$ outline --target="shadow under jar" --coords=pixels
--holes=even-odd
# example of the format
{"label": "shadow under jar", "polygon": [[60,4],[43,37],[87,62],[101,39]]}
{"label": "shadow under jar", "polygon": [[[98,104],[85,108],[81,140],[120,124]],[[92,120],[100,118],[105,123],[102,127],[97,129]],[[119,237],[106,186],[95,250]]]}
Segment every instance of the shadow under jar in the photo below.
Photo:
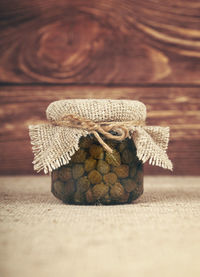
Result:
{"label": "shadow under jar", "polygon": [[51,190],[54,196],[66,203],[84,205],[106,205],[130,203],[140,197],[143,192],[143,165],[141,161],[139,161],[136,155],[136,149],[132,139],[126,139],[121,142],[107,139],[102,136],[105,142],[112,148],[113,152],[111,153],[107,152],[99,143],[93,135],[89,135],[80,139],[79,146],[80,147],[71,158],[69,163],[51,172],[52,179]]}

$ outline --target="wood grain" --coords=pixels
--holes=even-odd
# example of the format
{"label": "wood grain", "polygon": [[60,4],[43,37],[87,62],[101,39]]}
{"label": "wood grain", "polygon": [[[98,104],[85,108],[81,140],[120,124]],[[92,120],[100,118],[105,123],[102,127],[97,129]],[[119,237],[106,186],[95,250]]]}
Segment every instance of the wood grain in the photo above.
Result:
{"label": "wood grain", "polygon": [[0,0],[0,29],[1,33],[0,48],[0,82],[5,83],[39,83],[94,84],[122,84],[131,85],[139,83],[190,84],[200,84],[200,1],[187,1],[127,0],[104,0],[100,1],[78,0],[36,0],[32,1],[16,0]]}
{"label": "wood grain", "polygon": [[85,98],[102,98],[125,99],[134,99],[142,101],[146,104],[148,113],[147,124],[152,125],[171,126],[171,138],[168,153],[174,164],[174,173],[152,166],[146,165],[146,174],[165,174],[200,175],[200,145],[199,141],[200,135],[200,95],[199,88],[177,88],[171,87],[167,88],[159,87],[116,87],[94,86],[13,86],[2,86],[0,89],[0,120],[2,123],[0,129],[0,147],[1,151],[0,164],[0,174],[26,174],[33,173],[31,161],[32,162],[33,157],[28,135],[28,125],[38,123],[45,119],[45,110],[51,101],[62,99]]}

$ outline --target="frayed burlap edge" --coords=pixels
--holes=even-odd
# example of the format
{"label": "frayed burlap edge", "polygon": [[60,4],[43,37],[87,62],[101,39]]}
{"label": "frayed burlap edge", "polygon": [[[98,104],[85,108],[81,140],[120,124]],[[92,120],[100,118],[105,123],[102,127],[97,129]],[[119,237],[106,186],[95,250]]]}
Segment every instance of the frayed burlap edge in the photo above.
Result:
{"label": "frayed burlap edge", "polygon": [[[60,127],[56,127],[49,124],[42,125],[29,125],[29,133],[31,141],[33,154],[34,154],[34,161],[33,159],[34,168],[38,173],[43,169],[45,174],[54,170],[63,165],[68,164],[70,160],[72,155],[79,149],[79,139],[83,136],[87,136],[88,132],[87,131],[73,128]],[[68,140],[67,142],[67,137],[70,138],[70,144]],[[62,138],[66,136],[66,141]],[[59,135],[55,135],[56,132]]]}
{"label": "frayed burlap edge", "polygon": [[[43,169],[45,174],[63,165],[68,164],[72,156],[79,148],[79,141],[82,136],[86,136],[91,133],[83,129],[53,126],[50,124],[43,124],[41,125],[33,125],[29,126],[29,133],[31,140],[32,148],[34,155],[34,168],[38,173]],[[130,136],[134,141],[137,151],[137,156],[144,164],[148,159],[150,164],[155,165],[167,169],[172,170],[173,166],[166,153],[169,140],[169,127],[149,126],[134,126],[130,131]]]}

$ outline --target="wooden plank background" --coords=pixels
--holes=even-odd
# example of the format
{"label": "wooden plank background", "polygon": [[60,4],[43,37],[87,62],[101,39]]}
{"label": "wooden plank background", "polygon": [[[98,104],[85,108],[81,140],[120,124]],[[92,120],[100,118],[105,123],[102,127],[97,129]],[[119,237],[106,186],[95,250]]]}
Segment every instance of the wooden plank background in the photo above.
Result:
{"label": "wooden plank background", "polygon": [[45,118],[45,110],[49,103],[55,100],[66,98],[97,98],[136,99],[142,101],[147,105],[148,115],[147,124],[167,126],[171,126],[171,139],[169,147],[169,155],[174,164],[174,173],[154,167],[146,165],[146,174],[167,174],[200,175],[200,169],[200,58],[200,1],[124,0],[104,0],[100,1],[92,0],[29,0],[0,0],[0,6],[0,118],[1,122],[0,131],[0,174],[33,174],[31,161],[33,157],[31,151],[27,128],[28,124],[36,123]]}

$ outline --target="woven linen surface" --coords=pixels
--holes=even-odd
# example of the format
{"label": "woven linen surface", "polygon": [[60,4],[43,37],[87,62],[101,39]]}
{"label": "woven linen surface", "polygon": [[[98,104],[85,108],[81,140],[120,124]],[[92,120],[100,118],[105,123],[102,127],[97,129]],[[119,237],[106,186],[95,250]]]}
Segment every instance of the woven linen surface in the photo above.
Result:
{"label": "woven linen surface", "polygon": [[34,169],[38,171],[42,170],[46,173],[70,162],[71,156],[80,148],[78,147],[80,137],[88,135],[88,131],[80,129],[67,127],[57,126],[50,124],[53,121],[60,121],[64,115],[77,115],[95,122],[111,122],[115,121],[119,122],[132,121],[136,122],[136,126],[133,125],[129,130],[130,138],[132,137],[136,146],[138,158],[144,162],[148,160],[150,164],[156,165],[168,169],[172,169],[172,164],[166,153],[169,139],[169,127],[149,126],[137,126],[137,122],[144,123],[146,118],[146,107],[142,102],[126,100],[92,99],[75,99],[71,100],[62,100],[51,103],[47,109],[46,113],[49,124],[33,125],[29,126],[29,130],[34,156]]}
{"label": "woven linen surface", "polygon": [[199,263],[200,253],[200,178],[190,177],[145,177],[145,193],[135,204],[110,206],[82,206],[64,205],[50,193],[50,177],[44,177],[14,177],[0,178],[0,273],[1,277],[53,277],[57,276],[62,277],[70,276],[77,277],[119,277],[123,276],[174,277],[200,277],[200,267]]}

